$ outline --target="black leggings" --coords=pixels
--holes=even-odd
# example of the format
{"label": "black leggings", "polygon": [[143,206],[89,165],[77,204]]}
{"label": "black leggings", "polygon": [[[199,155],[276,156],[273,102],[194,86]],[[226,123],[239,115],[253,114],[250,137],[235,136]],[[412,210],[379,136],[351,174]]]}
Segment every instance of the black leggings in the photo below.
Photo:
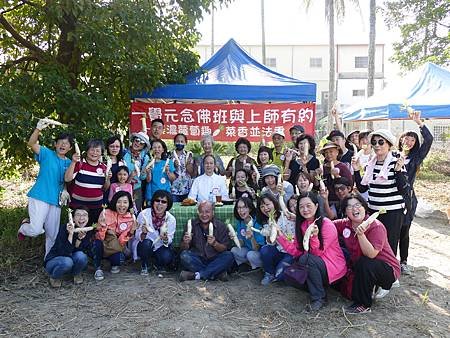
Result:
{"label": "black leggings", "polygon": [[375,285],[379,286],[386,290],[390,289],[395,280],[393,269],[385,262],[378,259],[372,259],[365,256],[361,256],[354,266],[354,271],[355,275],[353,283],[352,294],[352,299],[355,303],[360,304],[366,307],[370,307],[372,304],[372,292]]}
{"label": "black leggings", "polygon": [[401,230],[403,223],[404,216],[403,209],[399,210],[391,210],[386,212],[385,214],[381,214],[378,216],[378,220],[383,223],[387,231],[387,235],[389,244],[395,256],[397,255],[397,248],[399,244]]}

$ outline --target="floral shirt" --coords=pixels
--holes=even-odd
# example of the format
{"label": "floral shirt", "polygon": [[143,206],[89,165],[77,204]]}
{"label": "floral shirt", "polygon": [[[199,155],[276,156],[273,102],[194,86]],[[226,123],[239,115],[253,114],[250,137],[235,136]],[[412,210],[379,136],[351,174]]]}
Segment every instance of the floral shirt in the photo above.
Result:
{"label": "floral shirt", "polygon": [[[175,173],[177,174],[177,178],[172,182],[171,191],[172,195],[183,195],[188,194],[192,185],[192,179],[186,168],[186,164],[188,160],[193,161],[192,153],[184,151],[178,156],[180,163],[178,167],[175,167]],[[170,154],[170,158],[174,161],[174,157],[173,152]]]}

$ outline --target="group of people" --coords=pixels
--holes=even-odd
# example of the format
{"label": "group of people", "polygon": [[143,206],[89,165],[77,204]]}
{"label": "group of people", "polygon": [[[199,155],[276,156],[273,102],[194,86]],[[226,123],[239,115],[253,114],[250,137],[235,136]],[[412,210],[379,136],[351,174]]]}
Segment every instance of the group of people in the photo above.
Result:
{"label": "group of people", "polygon": [[[430,150],[433,138],[416,111],[411,117],[418,125],[422,139],[416,131],[405,132],[398,139],[387,129],[354,131],[345,136],[334,111],[337,127],[316,145],[316,140],[299,125],[290,128],[291,144],[281,130],[272,135],[273,148],[261,143],[255,160],[251,156],[251,144],[246,138],[239,138],[235,143],[235,154],[226,166],[213,147],[214,141],[212,135],[204,135],[201,141],[203,153],[197,156],[186,150],[187,136],[180,133],[173,138],[174,150],[170,152],[162,138],[164,125],[161,119],[153,120],[149,136],[145,130],[131,135],[129,148],[125,148],[119,136],[113,136],[104,143],[100,140],[90,140],[83,155],[70,134],[62,134],[56,138],[54,151],[38,144],[39,135],[48,125],[48,120],[40,120],[28,143],[41,167],[36,182],[28,195],[29,218],[23,220],[18,232],[19,238],[46,233],[46,249],[44,264],[52,286],[60,287],[62,275],[73,274],[75,284],[84,282],[81,273],[87,266],[89,256],[94,263],[96,280],[104,280],[102,260],[110,260],[111,273],[118,273],[127,256],[141,263],[141,275],[148,275],[153,265],[158,272],[181,266],[180,280],[227,280],[229,272],[261,269],[265,272],[261,281],[262,286],[281,281],[308,290],[311,300],[309,309],[317,311],[327,303],[326,287],[330,286],[338,289],[354,303],[345,309],[350,314],[370,312],[373,298],[383,298],[403,274],[412,273],[408,265],[409,229],[418,203],[413,188],[418,168]],[[173,203],[187,200],[197,201],[198,216],[181,225],[170,212]],[[214,216],[214,206],[226,200],[234,202],[235,232]],[[60,225],[61,206],[67,203],[70,208],[69,223]],[[176,227],[184,227],[181,243],[173,243]],[[72,161],[66,156],[73,149]],[[400,261],[395,257],[400,246]]]}

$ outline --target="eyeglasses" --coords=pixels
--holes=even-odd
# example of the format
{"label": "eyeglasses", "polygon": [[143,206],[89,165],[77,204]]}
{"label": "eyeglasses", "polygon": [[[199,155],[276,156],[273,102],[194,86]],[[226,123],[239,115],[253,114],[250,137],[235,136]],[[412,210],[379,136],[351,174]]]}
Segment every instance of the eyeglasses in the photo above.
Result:
{"label": "eyeglasses", "polygon": [[347,205],[346,210],[358,209],[362,207],[363,206],[359,203],[352,205]]}
{"label": "eyeglasses", "polygon": [[162,204],[166,204],[169,202],[166,200],[160,199],[156,199],[154,202]]}
{"label": "eyeglasses", "polygon": [[379,146],[383,146],[385,144],[385,140],[383,139],[377,139],[379,140],[372,139],[371,141],[371,145],[374,146],[376,146],[378,144]]}

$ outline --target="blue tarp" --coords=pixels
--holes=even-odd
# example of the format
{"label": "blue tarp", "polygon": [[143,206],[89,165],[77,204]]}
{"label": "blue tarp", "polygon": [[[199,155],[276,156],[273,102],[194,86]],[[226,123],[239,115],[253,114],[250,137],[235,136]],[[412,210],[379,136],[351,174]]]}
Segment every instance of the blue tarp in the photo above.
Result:
{"label": "blue tarp", "polygon": [[151,93],[142,93],[132,96],[136,99],[165,99],[208,100],[220,100],[288,102],[316,102],[316,84],[297,80],[275,72],[256,61],[243,50],[234,40],[231,39],[220,49],[196,72],[187,76],[185,84],[168,85],[157,88]]}
{"label": "blue tarp", "polygon": [[450,71],[431,63],[426,63],[423,67],[416,72],[398,82],[388,86],[380,92],[362,102],[349,107],[343,110],[343,120],[348,121],[375,120],[386,119],[404,119],[408,118],[407,112],[400,107],[406,103],[415,109],[421,111],[421,117],[426,118],[450,118]]}

